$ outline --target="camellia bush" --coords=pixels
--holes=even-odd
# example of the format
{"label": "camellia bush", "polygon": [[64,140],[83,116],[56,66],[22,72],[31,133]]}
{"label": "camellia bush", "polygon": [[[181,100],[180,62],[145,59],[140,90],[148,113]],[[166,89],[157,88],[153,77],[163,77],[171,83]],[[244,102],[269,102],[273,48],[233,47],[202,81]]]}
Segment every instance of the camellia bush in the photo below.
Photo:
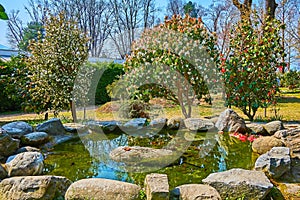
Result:
{"label": "camellia bush", "polygon": [[209,33],[205,28],[201,19],[193,18],[187,15],[184,18],[175,14],[171,19],[165,19],[165,22],[152,29],[147,30],[142,34],[141,38],[134,43],[131,54],[128,56],[124,65],[125,73],[122,79],[115,86],[115,91],[114,96],[126,96],[132,99],[139,99],[147,102],[152,98],[158,97],[167,99],[172,101],[181,106],[182,113],[186,118],[191,117],[193,103],[197,99],[206,98],[207,101],[211,101],[211,95],[212,90],[217,91],[216,87],[220,81],[219,72],[217,67],[219,53],[215,47],[216,40],[214,36]]}
{"label": "camellia bush", "polygon": [[283,54],[283,50],[281,47],[280,42],[279,31],[284,27],[276,20],[265,19],[264,24],[259,23],[258,19],[254,18],[252,22],[246,21],[242,21],[237,25],[233,31],[233,36],[230,41],[231,54],[228,59],[222,59],[221,71],[223,72],[224,78],[226,85],[226,94],[228,106],[235,106],[241,109],[246,116],[252,121],[259,107],[265,108],[272,104],[276,104],[276,96],[279,91],[276,72],[278,66],[284,65],[280,61]]}
{"label": "camellia bush", "polygon": [[[56,114],[63,109],[69,109],[73,102],[73,98],[72,93],[75,79],[79,69],[87,59],[88,55],[87,43],[88,39],[84,33],[77,27],[77,22],[67,19],[63,12],[55,16],[50,15],[46,21],[46,24],[44,28],[45,34],[42,39],[34,40],[30,43],[29,48],[31,54],[28,58],[26,63],[29,74],[30,82],[27,86],[28,91],[30,94],[30,99],[29,103],[34,111],[40,113],[49,111],[53,111]],[[74,121],[76,119],[75,112],[73,108],[72,112]],[[42,38],[42,34],[38,36]]]}

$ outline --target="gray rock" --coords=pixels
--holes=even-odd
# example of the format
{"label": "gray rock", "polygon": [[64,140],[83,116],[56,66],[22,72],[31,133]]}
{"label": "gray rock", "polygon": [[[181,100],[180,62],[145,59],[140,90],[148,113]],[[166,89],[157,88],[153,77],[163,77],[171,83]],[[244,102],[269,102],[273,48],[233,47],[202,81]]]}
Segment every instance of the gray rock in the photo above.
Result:
{"label": "gray rock", "polygon": [[171,192],[171,200],[217,200],[221,200],[221,196],[220,195],[216,189],[208,185],[198,184],[186,184],[177,187],[173,190]]}
{"label": "gray rock", "polygon": [[114,161],[121,162],[126,164],[126,169],[129,171],[151,171],[154,169],[160,169],[160,168],[172,163],[174,160],[174,156],[176,160],[176,152],[170,151],[172,150],[162,149],[157,149],[146,147],[132,146],[134,147],[119,147],[110,152],[110,158],[114,160]]}
{"label": "gray rock", "polygon": [[7,171],[2,167],[4,166],[0,165],[0,180],[1,180],[7,177]]}
{"label": "gray rock", "polygon": [[[88,121],[85,125],[90,129],[95,131],[98,132],[104,131],[105,132],[112,132],[116,130],[118,126],[121,126],[121,122],[117,121]],[[78,130],[80,131],[78,132],[84,132],[82,131]]]}
{"label": "gray rock", "polygon": [[278,139],[283,139],[288,136],[288,130],[286,129],[284,130],[282,130],[276,131],[274,135],[273,136]]}
{"label": "gray rock", "polygon": [[215,125],[218,130],[221,131],[230,132],[247,133],[248,131],[248,129],[245,122],[236,112],[231,109],[227,109],[221,113]]}
{"label": "gray rock", "polygon": [[118,181],[99,178],[91,178],[89,179],[84,179],[74,182],[68,189],[65,195],[65,200],[83,200],[87,199],[94,200],[139,200],[139,193],[141,189],[139,186],[134,184],[123,182]]}
{"label": "gray rock", "polygon": [[146,192],[147,200],[169,200],[169,189],[168,178],[166,174],[158,174],[154,173],[152,174],[148,174],[145,179],[145,188]]}
{"label": "gray rock", "polygon": [[6,133],[8,132],[1,127],[0,128],[0,135],[4,134],[8,134]]}
{"label": "gray rock", "polygon": [[44,200],[63,199],[67,188],[71,185],[71,181],[64,177],[58,176],[22,176],[20,177],[14,177],[5,179],[0,182],[0,199],[11,200]]}
{"label": "gray rock", "polygon": [[274,147],[280,147],[284,146],[284,144],[281,140],[276,138],[272,136],[263,136],[265,137],[261,137],[254,140],[252,144],[252,148],[253,152],[255,152],[259,154],[263,154],[267,152],[273,148]]}
{"label": "gray rock", "polygon": [[290,170],[291,161],[289,148],[285,147],[273,147],[271,150],[264,154],[258,157],[258,158],[255,163],[255,170],[260,170],[264,172],[268,177],[273,178],[278,178],[284,174],[286,172]]}
{"label": "gray rock", "polygon": [[269,135],[273,135],[276,132],[280,130],[283,130],[284,128],[283,123],[280,121],[274,121],[270,122],[266,124],[263,126]]}
{"label": "gray rock", "polygon": [[6,124],[3,126],[2,127],[9,135],[15,138],[19,138],[23,135],[33,132],[33,128],[28,123],[21,121],[16,121],[18,122],[14,122]]}
{"label": "gray rock", "polygon": [[281,140],[284,142],[285,146],[290,148],[292,156],[300,158],[300,128],[295,128],[297,129],[292,129],[280,132],[276,133],[277,138],[278,137],[281,136]]}
{"label": "gray rock", "polygon": [[20,141],[18,139],[14,139],[10,136],[7,134],[3,134],[1,135],[0,136],[0,155],[5,157],[8,156],[13,155],[15,152],[19,147]]}
{"label": "gray rock", "polygon": [[180,117],[173,117],[169,119],[168,119],[167,123],[167,127],[170,129],[176,130],[180,128],[180,127],[184,125],[184,122],[182,118]]}
{"label": "gray rock", "polygon": [[151,120],[149,124],[150,127],[159,128],[164,128],[167,124],[167,118],[158,118]]}
{"label": "gray rock", "polygon": [[262,126],[264,125],[251,123],[246,125],[253,133],[254,133],[258,135],[266,135],[268,134],[264,127]]}
{"label": "gray rock", "polygon": [[16,152],[16,154],[27,152],[40,152],[40,149],[34,147],[28,146],[23,147],[19,148]]}
{"label": "gray rock", "polygon": [[211,121],[198,118],[187,118],[189,119],[185,119],[184,122],[185,127],[192,131],[207,131],[214,128],[215,127],[213,122],[211,122]]}
{"label": "gray rock", "polygon": [[219,193],[222,199],[230,198],[231,199],[245,198],[249,200],[260,200],[264,198],[270,191],[272,187],[273,189],[273,185],[264,173],[260,171],[256,171],[240,169],[232,169],[227,171],[214,173],[211,174],[206,178],[202,180],[203,183],[208,184],[216,189]]}
{"label": "gray rock", "polygon": [[8,174],[9,177],[16,176],[25,176],[38,175],[42,174],[44,163],[43,165],[44,158],[42,154],[38,152],[24,152],[12,157],[8,158],[8,160],[5,164]]}
{"label": "gray rock", "polygon": [[132,119],[124,124],[123,127],[126,128],[140,129],[144,127],[145,124],[147,119],[145,118],[136,118]]}
{"label": "gray rock", "polygon": [[37,125],[36,130],[38,132],[45,132],[49,134],[50,135],[63,135],[65,133],[65,129],[60,119],[56,118],[53,118],[41,124]]}
{"label": "gray rock", "polygon": [[284,199],[289,200],[299,200],[300,183],[299,185],[299,183],[278,183],[279,185],[277,187],[280,191],[284,198]]}
{"label": "gray rock", "polygon": [[27,134],[21,137],[21,143],[24,145],[36,146],[36,147],[41,145],[44,144],[49,141],[49,137],[47,133],[45,132],[32,132],[34,133]]}

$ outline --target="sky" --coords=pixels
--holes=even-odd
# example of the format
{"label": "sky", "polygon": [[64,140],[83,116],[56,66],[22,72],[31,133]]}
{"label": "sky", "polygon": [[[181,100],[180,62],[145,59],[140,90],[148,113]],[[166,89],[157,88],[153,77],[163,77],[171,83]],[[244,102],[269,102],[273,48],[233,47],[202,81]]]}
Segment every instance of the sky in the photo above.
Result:
{"label": "sky", "polygon": [[[25,24],[29,21],[29,17],[26,13],[25,9],[24,8],[25,5],[28,5],[28,0],[0,0],[0,4],[2,4],[6,10],[7,15],[8,14],[13,10],[18,10],[20,11],[19,15],[23,22],[24,20]],[[0,20],[0,44],[7,46],[9,46],[6,35],[7,35],[7,22],[2,20]],[[196,2],[196,3],[205,7],[206,7],[211,4],[213,0],[196,0],[198,1],[192,0],[192,2]],[[165,10],[168,0],[156,0],[156,3],[163,9],[161,10]],[[187,0],[182,0],[187,2],[189,1]]]}

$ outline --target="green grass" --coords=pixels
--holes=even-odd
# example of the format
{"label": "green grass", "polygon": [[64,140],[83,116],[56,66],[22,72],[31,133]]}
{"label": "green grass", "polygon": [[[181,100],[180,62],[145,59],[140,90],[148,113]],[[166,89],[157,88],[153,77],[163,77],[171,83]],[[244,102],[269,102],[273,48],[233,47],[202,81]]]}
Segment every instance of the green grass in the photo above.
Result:
{"label": "green grass", "polygon": [[[267,121],[276,120],[300,122],[300,90],[289,90],[286,88],[281,88],[281,94],[279,102],[276,107],[269,107],[266,111],[266,117],[265,114],[264,109],[261,108],[258,110],[254,119],[256,121]],[[0,113],[0,125],[9,122],[22,120],[28,122],[33,125],[37,124],[44,120],[44,115],[40,113],[40,115],[32,113],[27,114],[19,112],[7,112],[5,113]],[[221,106],[221,102],[217,102],[215,105],[219,107],[213,107],[203,102],[200,106],[194,106],[193,108],[192,117],[204,117],[213,116],[217,115],[225,109],[225,107]],[[114,112],[100,112],[96,109],[91,109],[86,112],[86,119],[105,120],[118,120],[118,113]],[[162,108],[159,111],[160,115],[158,116],[169,118],[177,116],[183,117],[179,105],[171,108]],[[61,112],[58,116],[64,123],[72,121],[71,113],[67,111]],[[246,120],[250,120],[242,112],[239,108],[233,107],[234,110],[242,117]],[[83,119],[83,111],[79,111],[77,114],[79,119]],[[51,112],[49,115],[49,119],[55,116]],[[275,116],[275,110],[277,111]]]}

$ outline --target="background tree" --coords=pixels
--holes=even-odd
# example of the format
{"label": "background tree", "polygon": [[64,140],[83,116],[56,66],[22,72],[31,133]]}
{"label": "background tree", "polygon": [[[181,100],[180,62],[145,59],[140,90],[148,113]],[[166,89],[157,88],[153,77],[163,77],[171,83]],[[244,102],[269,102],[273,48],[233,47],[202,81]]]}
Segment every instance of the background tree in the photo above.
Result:
{"label": "background tree", "polygon": [[45,39],[34,41],[30,44],[29,48],[31,55],[27,61],[27,68],[29,72],[30,83],[28,86],[28,90],[30,94],[30,104],[35,112],[43,112],[54,111],[56,114],[63,109],[73,108],[72,111],[73,120],[76,121],[76,113],[74,109],[72,93],[73,88],[78,69],[86,60],[88,55],[87,46],[88,39],[78,27],[76,21],[67,20],[65,14],[61,13],[57,16],[51,15],[46,19],[45,30]]}
{"label": "background tree", "polygon": [[276,73],[277,67],[283,65],[281,62],[281,56],[283,53],[280,43],[279,31],[282,27],[278,21],[269,19],[264,22],[264,24],[260,24],[257,18],[254,18],[253,25],[248,21],[242,20],[233,30],[234,34],[230,41],[231,50],[231,54],[228,60],[224,59],[221,70],[223,72],[226,86],[227,102],[228,106],[235,106],[241,109],[246,116],[252,121],[259,107],[263,107],[264,108],[272,104],[276,104],[276,95],[278,92],[278,85],[276,77]]}
{"label": "background tree", "polygon": [[23,33],[22,39],[19,43],[19,49],[24,51],[28,51],[28,46],[31,40],[37,40],[39,35],[41,35],[43,39],[44,31],[42,24],[41,24],[37,22],[29,22],[26,28],[24,28]]}
{"label": "background tree", "polygon": [[184,16],[184,11],[183,7],[184,5],[182,1],[183,0],[169,0],[167,6],[166,13],[166,17],[167,15],[170,19],[173,15],[179,15]]}

